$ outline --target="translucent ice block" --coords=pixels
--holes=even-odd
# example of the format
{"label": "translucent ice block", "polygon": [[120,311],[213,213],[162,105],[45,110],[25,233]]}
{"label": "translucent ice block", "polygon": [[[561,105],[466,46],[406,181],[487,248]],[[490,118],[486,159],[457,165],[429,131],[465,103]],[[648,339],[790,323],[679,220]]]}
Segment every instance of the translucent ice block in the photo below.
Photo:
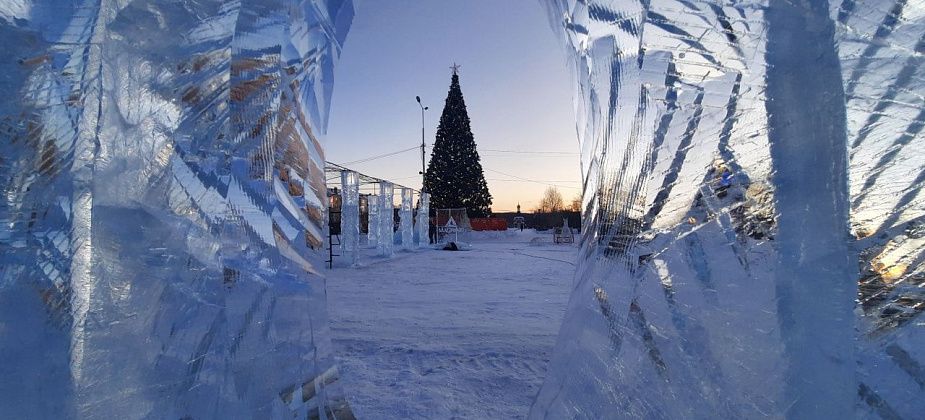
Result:
{"label": "translucent ice block", "polygon": [[669,418],[742,417],[843,418],[852,417],[915,418],[925,407],[922,397],[923,334],[925,244],[922,154],[925,149],[923,101],[925,15],[922,1],[697,1],[547,0],[550,20],[566,42],[577,91],[576,106],[584,183],[582,248],[574,291],[545,382],[531,411],[531,417],[638,417]]}
{"label": "translucent ice block", "polygon": [[330,347],[323,277],[318,274],[325,208],[323,141],[334,66],[354,13],[350,0],[159,1],[17,0],[0,2],[0,172],[0,398],[0,418],[276,418],[345,416],[347,411]]}
{"label": "translucent ice block", "polygon": [[429,210],[430,194],[422,192],[419,196],[418,210],[415,228],[417,231],[418,243],[419,247],[427,247],[430,242],[429,231],[430,227]]}
{"label": "translucent ice block", "polygon": [[359,176],[355,171],[341,171],[341,236],[340,240],[342,253],[348,264],[353,265],[357,264],[358,260],[360,224],[359,213]]}
{"label": "translucent ice block", "polygon": [[380,207],[379,212],[379,234],[378,251],[379,255],[388,257],[393,255],[394,243],[394,214],[393,195],[394,189],[392,184],[388,182],[380,182],[379,187],[379,203]]}
{"label": "translucent ice block", "polygon": [[413,199],[414,191],[409,188],[401,188],[401,205],[399,213],[402,249],[406,250],[410,250],[414,248],[413,235]]}
{"label": "translucent ice block", "polygon": [[378,248],[378,237],[380,222],[379,218],[380,216],[380,210],[379,197],[376,195],[370,195],[367,197],[368,201],[368,222],[367,245],[370,248]]}

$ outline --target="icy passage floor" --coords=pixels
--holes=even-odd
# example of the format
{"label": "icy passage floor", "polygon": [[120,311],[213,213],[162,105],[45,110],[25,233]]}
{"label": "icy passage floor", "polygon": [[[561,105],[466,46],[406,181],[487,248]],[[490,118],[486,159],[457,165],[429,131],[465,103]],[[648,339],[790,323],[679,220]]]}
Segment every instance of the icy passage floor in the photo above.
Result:
{"label": "icy passage floor", "polygon": [[428,250],[409,253],[398,252],[392,260],[364,260],[365,267],[357,269],[337,268],[328,272],[328,303],[335,348],[349,400],[355,413],[362,419],[407,418],[523,418],[542,381],[568,299],[577,247],[551,244],[551,234],[513,232],[473,240],[473,250],[456,252]]}

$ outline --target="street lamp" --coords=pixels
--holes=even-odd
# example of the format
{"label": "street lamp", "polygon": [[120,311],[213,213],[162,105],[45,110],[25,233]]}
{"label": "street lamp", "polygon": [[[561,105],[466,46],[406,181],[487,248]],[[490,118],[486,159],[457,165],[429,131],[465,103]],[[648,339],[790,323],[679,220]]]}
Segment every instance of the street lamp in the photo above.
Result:
{"label": "street lamp", "polygon": [[418,173],[422,175],[422,187],[421,191],[423,192],[425,189],[424,185],[425,177],[426,166],[425,161],[425,141],[424,132],[425,126],[424,115],[424,111],[429,109],[421,103],[421,96],[416,96],[416,100],[421,108],[422,120],[422,139],[421,150],[422,166],[422,170]]}

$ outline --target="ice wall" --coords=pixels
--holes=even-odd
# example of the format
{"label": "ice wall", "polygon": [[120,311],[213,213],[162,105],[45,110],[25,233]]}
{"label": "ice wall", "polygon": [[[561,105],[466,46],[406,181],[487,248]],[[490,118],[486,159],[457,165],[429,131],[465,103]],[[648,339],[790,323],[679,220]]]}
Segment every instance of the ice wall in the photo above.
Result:
{"label": "ice wall", "polygon": [[581,258],[571,301],[545,382],[530,413],[531,417],[741,418],[746,417],[838,418],[852,417],[915,418],[925,407],[922,397],[925,334],[921,326],[925,300],[923,170],[923,70],[925,6],[922,1],[698,1],[546,0],[550,20],[565,41],[576,85],[575,105],[584,179],[584,216]]}
{"label": "ice wall", "polygon": [[0,222],[0,413],[0,418],[330,418],[348,414],[328,341],[323,278],[318,275],[325,205],[324,160],[319,137],[325,130],[333,67],[354,14],[350,0],[275,0],[174,2],[133,0],[28,0],[0,2],[0,92],[4,99],[0,104]]}

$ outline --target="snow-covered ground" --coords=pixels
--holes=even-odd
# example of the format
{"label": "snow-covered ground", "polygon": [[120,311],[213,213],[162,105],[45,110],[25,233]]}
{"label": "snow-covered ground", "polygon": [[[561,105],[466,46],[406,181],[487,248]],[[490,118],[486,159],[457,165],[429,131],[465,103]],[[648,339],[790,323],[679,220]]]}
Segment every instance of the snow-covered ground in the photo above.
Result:
{"label": "snow-covered ground", "polygon": [[472,238],[473,250],[456,252],[432,250],[397,252],[393,259],[364,259],[362,268],[337,268],[328,271],[328,301],[334,344],[349,400],[356,415],[363,419],[406,418],[524,418],[542,381],[568,298],[577,250],[576,246],[551,244],[552,234],[513,231],[482,233]]}

